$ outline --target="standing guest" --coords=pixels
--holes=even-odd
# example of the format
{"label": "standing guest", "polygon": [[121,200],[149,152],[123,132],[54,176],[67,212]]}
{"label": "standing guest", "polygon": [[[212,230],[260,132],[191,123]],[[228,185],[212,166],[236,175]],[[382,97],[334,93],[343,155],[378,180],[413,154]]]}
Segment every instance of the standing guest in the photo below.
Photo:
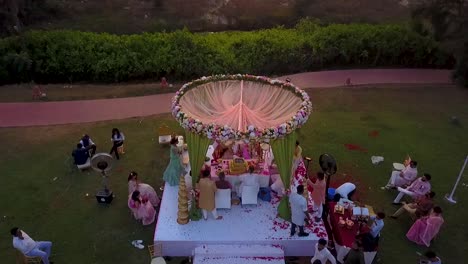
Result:
{"label": "standing guest", "polygon": [[399,216],[406,211],[407,212],[413,217],[419,218],[419,217],[428,215],[432,209],[434,205],[433,198],[435,197],[435,193],[433,192],[429,192],[423,197],[415,200],[415,202],[411,203],[407,203],[403,202],[403,206],[394,213],[391,217],[395,219]]}
{"label": "standing guest", "polygon": [[415,161],[411,161],[409,165],[405,167],[402,171],[393,171],[389,180],[389,181],[385,187],[382,188],[386,189],[389,189],[397,187],[402,187],[410,185],[416,178],[418,173],[417,168],[417,162]]}
{"label": "standing guest", "polygon": [[313,189],[311,196],[313,203],[313,207],[316,212],[316,218],[321,218],[323,213],[323,206],[325,203],[325,197],[326,183],[324,175],[324,173],[320,172],[316,173],[317,177],[316,179],[312,181],[309,178],[307,181],[308,185],[312,187]]}
{"label": "standing guest", "polygon": [[217,190],[216,185],[209,177],[211,172],[206,170],[202,173],[196,188],[199,189],[199,207],[202,211],[204,220],[208,220],[208,212],[211,212],[215,220],[221,220],[222,216],[217,216],[217,211],[215,205],[215,194]]}
{"label": "standing guest", "polygon": [[428,217],[424,217],[417,220],[412,226],[406,234],[407,238],[417,244],[422,245],[429,247],[431,242],[438,233],[444,221],[442,217],[442,209],[436,205],[433,210],[433,211]]}
{"label": "standing guest", "polygon": [[49,259],[51,252],[52,242],[48,241],[35,241],[24,232],[17,227],[11,228],[11,233],[13,237],[13,247],[22,252],[25,256],[32,257],[41,257],[42,263],[47,264],[51,264],[54,262],[50,262]]}
{"label": "standing guest", "polygon": [[89,158],[89,155],[88,150],[85,149],[81,143],[78,143],[76,147],[77,148],[72,151],[72,155],[74,159],[74,164],[77,165],[81,165],[86,164]]}
{"label": "standing guest", "polygon": [[417,179],[409,186],[405,189],[398,187],[399,193],[393,202],[393,204],[398,205],[400,204],[400,200],[402,199],[405,194],[410,196],[415,199],[422,197],[431,190],[431,186],[429,182],[431,179],[431,175],[426,173],[423,176]]}
{"label": "standing guest", "polygon": [[426,252],[424,256],[425,256],[426,259],[420,261],[420,264],[440,264],[442,263],[440,258],[436,255],[436,253],[432,251],[427,251],[429,252]]}
{"label": "standing guest", "polygon": [[113,142],[113,145],[111,149],[109,154],[111,155],[115,152],[116,159],[119,160],[119,156],[118,149],[119,147],[123,146],[125,138],[124,134],[117,129],[118,128],[113,128],[112,131],[111,141]]}
{"label": "standing guest", "polygon": [[252,165],[250,165],[249,168],[249,172],[240,176],[241,182],[238,193],[239,197],[243,196],[242,195],[242,190],[244,186],[256,186],[258,189],[259,190],[260,185],[258,177],[255,173],[254,175],[255,167]]}
{"label": "standing guest", "polygon": [[215,182],[217,189],[232,189],[232,186],[230,182],[225,180],[225,173],[222,171],[218,173],[219,180]]}
{"label": "standing guest", "polygon": [[148,199],[148,197],[141,195],[139,191],[137,190],[130,194],[129,197],[128,202],[128,206],[132,212],[136,220],[142,220],[142,224],[145,225],[149,225],[153,223],[155,219],[156,212],[153,205]]}
{"label": "standing guest", "polygon": [[142,183],[138,180],[138,176],[137,172],[133,171],[129,173],[128,180],[128,186],[129,194],[131,194],[135,191],[139,191],[141,196],[145,197],[150,201],[152,205],[156,207],[160,204],[160,200],[156,192],[153,187],[147,184],[143,183]]}
{"label": "standing guest", "polygon": [[291,193],[289,197],[289,201],[291,209],[291,227],[290,236],[294,236],[296,231],[296,226],[300,227],[299,228],[299,232],[298,236],[303,238],[310,235],[304,231],[304,226],[305,220],[308,216],[307,203],[306,199],[303,195],[304,191],[304,185],[297,185],[297,193]]}
{"label": "standing guest", "polygon": [[352,244],[351,248],[347,255],[345,256],[344,260],[345,260],[344,264],[365,264],[364,255],[362,248],[360,244],[358,241],[354,241]]}
{"label": "standing guest", "polygon": [[166,169],[163,174],[163,180],[169,184],[171,186],[177,186],[179,183],[180,178],[184,173],[185,171],[183,167],[180,159],[179,152],[177,146],[178,140],[177,138],[173,138],[170,142],[170,161]]}
{"label": "standing guest", "polygon": [[311,260],[311,263],[314,264],[316,260],[318,260],[322,263],[327,263],[328,260],[331,264],[336,264],[336,261],[334,257],[331,253],[327,248],[327,242],[326,240],[321,238],[315,246],[315,254]]}
{"label": "standing guest", "polygon": [[82,138],[79,143],[82,144],[83,148],[84,148],[88,151],[91,150],[90,156],[93,156],[96,152],[97,147],[90,137],[89,135],[85,134]]}
{"label": "standing guest", "polygon": [[342,197],[340,198],[345,198],[351,201],[352,201],[352,197],[354,194],[356,190],[356,186],[353,183],[347,182],[339,186],[335,191],[335,193],[340,195]]}
{"label": "standing guest", "polygon": [[293,171],[297,171],[296,170],[302,160],[302,149],[300,145],[299,141],[296,141],[295,152],[294,150],[293,165]]}

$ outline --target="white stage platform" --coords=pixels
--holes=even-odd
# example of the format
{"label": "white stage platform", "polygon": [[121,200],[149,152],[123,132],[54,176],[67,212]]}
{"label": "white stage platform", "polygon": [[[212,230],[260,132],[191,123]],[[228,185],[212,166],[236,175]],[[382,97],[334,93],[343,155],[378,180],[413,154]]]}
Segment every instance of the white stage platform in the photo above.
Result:
{"label": "white stage platform", "polygon": [[284,264],[284,252],[281,247],[276,246],[252,245],[210,245],[208,246],[203,246],[195,248],[194,264],[236,264],[240,263],[245,264],[260,264],[264,263],[277,264]]}
{"label": "white stage platform", "polygon": [[172,187],[166,184],[163,195],[158,220],[156,226],[154,237],[155,244],[161,243],[163,256],[194,256],[196,247],[215,245],[271,245],[281,247],[284,252],[285,256],[312,256],[314,252],[314,246],[320,237],[327,238],[326,230],[322,222],[312,224],[305,229],[310,233],[310,237],[290,237],[290,223],[277,217],[277,206],[280,198],[274,197],[272,202],[264,202],[259,200],[258,206],[234,206],[229,210],[218,210],[218,214],[223,216],[223,220],[215,220],[210,217],[207,221],[203,220],[190,222],[186,225],[180,225],[176,223],[177,215],[178,186]]}

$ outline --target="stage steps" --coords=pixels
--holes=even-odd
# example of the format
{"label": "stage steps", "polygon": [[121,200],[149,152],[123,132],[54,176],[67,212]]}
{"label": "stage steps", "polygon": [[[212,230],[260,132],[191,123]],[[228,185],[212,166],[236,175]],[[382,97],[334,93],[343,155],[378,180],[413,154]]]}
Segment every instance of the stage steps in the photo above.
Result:
{"label": "stage steps", "polygon": [[258,264],[262,263],[277,264],[285,264],[284,256],[284,252],[282,248],[278,246],[266,245],[205,245],[196,248],[194,251],[194,264],[247,264]]}

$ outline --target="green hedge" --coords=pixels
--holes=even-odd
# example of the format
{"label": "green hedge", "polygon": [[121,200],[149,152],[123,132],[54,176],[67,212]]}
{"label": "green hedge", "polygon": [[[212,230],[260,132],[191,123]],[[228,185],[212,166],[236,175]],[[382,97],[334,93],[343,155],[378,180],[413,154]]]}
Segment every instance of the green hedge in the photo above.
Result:
{"label": "green hedge", "polygon": [[294,29],[286,29],[280,28],[249,32],[191,33],[185,30],[168,33],[158,33],[122,36],[71,31],[31,31],[19,37],[0,39],[0,76],[2,84],[33,79],[39,82],[74,82],[78,81],[107,82],[159,78],[163,76],[179,79],[189,79],[201,76],[222,73],[246,73],[267,75],[282,74],[336,67],[400,66],[405,67],[451,67],[453,63],[451,57],[442,52],[437,43],[433,39],[419,35],[404,26],[392,25],[374,25],[362,24],[318,26],[314,24],[303,23]]}

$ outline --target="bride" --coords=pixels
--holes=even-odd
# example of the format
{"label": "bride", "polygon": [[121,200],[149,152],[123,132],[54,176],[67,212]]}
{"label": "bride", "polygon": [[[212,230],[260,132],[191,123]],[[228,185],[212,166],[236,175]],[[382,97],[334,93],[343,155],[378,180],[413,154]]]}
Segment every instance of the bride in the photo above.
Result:
{"label": "bride", "polygon": [[152,206],[156,207],[159,206],[160,200],[156,192],[153,187],[147,184],[139,182],[138,179],[138,173],[134,171],[131,171],[128,177],[128,187],[129,195],[130,195],[135,191],[139,191],[141,196],[144,197],[151,202]]}

